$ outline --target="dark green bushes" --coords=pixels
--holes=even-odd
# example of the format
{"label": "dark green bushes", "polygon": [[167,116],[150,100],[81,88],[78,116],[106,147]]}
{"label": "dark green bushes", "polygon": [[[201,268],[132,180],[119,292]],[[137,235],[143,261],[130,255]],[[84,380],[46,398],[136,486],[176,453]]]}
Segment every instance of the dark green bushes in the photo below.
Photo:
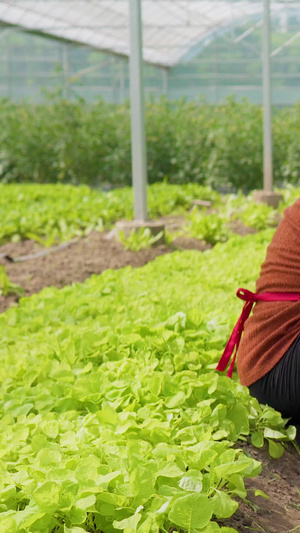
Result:
{"label": "dark green bushes", "polygon": [[232,99],[217,107],[213,115],[209,135],[209,142],[210,150],[207,163],[207,182],[214,187],[223,186],[238,188],[253,189],[260,185],[262,181],[263,152],[262,141],[262,109],[246,101],[242,104],[237,102]]}
{"label": "dark green bushes", "polygon": [[[0,102],[0,180],[7,182],[31,182],[48,183],[63,182],[76,184],[85,183],[95,187],[109,183],[113,185],[130,185],[131,180],[130,115],[129,105],[115,106],[101,100],[92,105],[80,100],[69,102],[60,98],[50,98],[45,105],[34,105],[29,103],[15,104],[7,100]],[[262,186],[263,153],[262,148],[262,108],[246,101],[240,102],[230,99],[215,107],[202,103],[173,102],[163,99],[158,102],[149,102],[146,106],[148,165],[148,175],[149,183],[161,181],[166,177],[170,183],[197,182],[219,188],[241,188],[248,190]],[[274,173],[276,183],[288,182],[297,183],[300,178],[300,105],[275,113],[273,122],[274,138]]]}
{"label": "dark green bushes", "polygon": [[75,104],[64,100],[52,100],[46,105],[34,106],[26,103],[21,106],[5,101],[0,106],[0,136],[1,148],[0,157],[2,180],[7,181],[26,181],[44,183],[65,182],[94,184],[105,180],[110,181],[114,164],[112,155],[115,148],[118,144],[117,126],[117,117],[115,113],[115,109],[102,101],[92,106],[88,106],[85,102],[78,100]]}

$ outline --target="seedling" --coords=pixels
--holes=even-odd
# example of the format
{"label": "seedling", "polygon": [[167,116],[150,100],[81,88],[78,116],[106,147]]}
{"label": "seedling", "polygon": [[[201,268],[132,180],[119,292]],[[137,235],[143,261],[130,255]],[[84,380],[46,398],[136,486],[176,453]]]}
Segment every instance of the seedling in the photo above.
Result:
{"label": "seedling", "polygon": [[0,265],[0,295],[7,296],[15,295],[19,297],[23,296],[25,295],[25,291],[22,287],[17,284],[13,283],[8,276],[5,269],[4,265]]}

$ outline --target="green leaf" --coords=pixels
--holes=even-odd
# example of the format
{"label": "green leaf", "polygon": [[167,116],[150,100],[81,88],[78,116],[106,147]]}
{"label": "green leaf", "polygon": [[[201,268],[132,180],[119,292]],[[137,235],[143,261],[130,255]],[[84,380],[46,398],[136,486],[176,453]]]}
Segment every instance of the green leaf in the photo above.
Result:
{"label": "green leaf", "polygon": [[195,528],[200,529],[208,525],[213,513],[213,503],[205,495],[199,494],[193,494],[185,496],[176,499],[172,505],[171,509],[168,514],[168,517],[172,524],[174,524],[190,531]]}
{"label": "green leaf", "polygon": [[10,485],[5,487],[5,489],[1,490],[0,491],[0,498],[1,502],[5,502],[5,501],[10,499],[11,498],[15,498],[16,496],[16,487],[13,485]]}
{"label": "green leaf", "polygon": [[261,490],[257,489],[254,491],[254,495],[257,496],[259,496],[269,500],[270,498],[266,493]]}
{"label": "green leaf", "polygon": [[116,425],[118,422],[118,416],[115,410],[106,403],[102,406],[101,412],[100,410],[97,414],[97,416],[98,420],[104,423],[109,424]]}
{"label": "green leaf", "polygon": [[86,530],[81,528],[82,527],[73,527],[69,528],[64,525],[64,533],[87,533],[87,531]]}
{"label": "green leaf", "polygon": [[249,434],[249,421],[248,412],[244,405],[237,403],[228,411],[228,418],[230,418],[233,422],[235,426],[235,429],[238,434]]}
{"label": "green leaf", "polygon": [[81,524],[85,522],[87,516],[87,512],[85,510],[77,508],[75,505],[74,507],[72,507],[68,514],[68,516],[71,522],[75,524]]}
{"label": "green leaf", "polygon": [[286,431],[287,437],[291,440],[295,440],[297,432],[297,430],[295,426],[288,426],[288,427]]}
{"label": "green leaf", "polygon": [[264,443],[264,436],[262,432],[260,431],[258,431],[254,433],[251,433],[251,442],[255,447],[259,448],[263,447]]}
{"label": "green leaf", "polygon": [[231,498],[226,492],[222,491],[216,491],[216,494],[213,496],[212,501],[214,506],[213,511],[214,515],[219,519],[223,519],[231,517],[235,512],[238,508],[238,503]]}
{"label": "green leaf", "polygon": [[243,473],[248,468],[249,464],[236,461],[237,462],[231,462],[219,465],[219,466],[214,467],[213,471],[216,478],[218,480],[223,479],[221,478],[227,479],[233,474],[239,473]]}
{"label": "green leaf", "polygon": [[92,481],[96,481],[98,477],[98,472],[97,470],[100,465],[100,460],[95,456],[93,455],[88,458],[84,458],[79,460],[75,473],[76,478],[79,482],[88,483]]}
{"label": "green leaf", "polygon": [[170,409],[172,409],[181,405],[185,402],[185,398],[186,398],[185,394],[181,391],[180,391],[171,397],[168,397],[165,402],[166,407],[167,407]]}
{"label": "green leaf", "polygon": [[70,476],[70,472],[65,472],[66,476],[65,479],[67,480],[62,484],[62,488],[60,496],[60,509],[68,509],[73,505],[78,492],[78,485],[79,484],[68,481],[68,477]]}
{"label": "green leaf", "polygon": [[280,439],[285,438],[285,434],[283,432],[269,428],[265,428],[264,431],[264,437],[270,439]]}
{"label": "green leaf", "polygon": [[44,512],[42,512],[36,507],[33,508],[27,507],[20,513],[20,517],[21,519],[19,525],[19,527],[26,528],[30,528],[33,524],[37,524],[36,525],[35,527],[39,526],[39,527],[44,525],[46,526],[50,523],[50,519],[49,515]]}
{"label": "green leaf", "polygon": [[57,509],[59,505],[60,487],[56,482],[48,481],[44,483],[34,491],[33,496],[34,500],[38,506],[42,511],[48,512],[52,512]]}
{"label": "green leaf", "polygon": [[76,507],[79,509],[83,509],[83,510],[87,509],[91,507],[95,504],[96,500],[96,499],[95,495],[91,494],[91,495],[86,496],[76,501]]}
{"label": "green leaf", "polygon": [[0,533],[17,533],[17,524],[15,520],[12,516],[1,516],[0,514]]}
{"label": "green leaf", "polygon": [[147,470],[146,468],[139,466],[132,471],[130,478],[130,483],[132,491],[135,496],[135,507],[144,503],[153,495],[155,491],[154,487],[156,478],[156,476],[151,470]]}
{"label": "green leaf", "polygon": [[202,473],[196,470],[189,470],[181,479],[178,484],[181,489],[186,491],[189,492],[201,492],[202,490],[203,485],[202,481],[203,477]]}
{"label": "green leaf", "polygon": [[283,455],[284,451],[284,449],[283,445],[270,439],[270,441],[268,438],[269,448],[269,452],[271,457],[275,458],[279,458]]}
{"label": "green leaf", "polygon": [[31,442],[31,446],[34,451],[38,451],[45,448],[47,445],[47,440],[44,435],[37,434],[39,435],[34,435]]}
{"label": "green leaf", "polygon": [[199,532],[204,533],[220,533],[221,531],[221,529],[219,525],[215,522],[210,522],[204,529],[198,530]]}
{"label": "green leaf", "polygon": [[57,421],[55,420],[50,420],[52,421],[48,421],[42,422],[41,427],[42,430],[46,436],[52,439],[55,439],[58,435],[59,429],[59,425]]}
{"label": "green leaf", "polygon": [[113,525],[115,529],[128,530],[128,533],[132,531],[136,531],[137,530],[137,526],[142,516],[140,513],[137,513],[128,518],[124,519],[120,521],[114,520]]}
{"label": "green leaf", "polygon": [[183,473],[181,469],[174,463],[167,463],[162,467],[164,468],[160,468],[157,474],[157,476],[159,476],[171,478],[176,478],[180,476],[182,476]]}
{"label": "green leaf", "polygon": [[111,472],[105,475],[100,475],[97,479],[97,486],[101,487],[106,490],[108,487],[111,481],[112,481],[118,478],[122,475],[121,472],[122,471],[114,471],[116,472]]}
{"label": "green leaf", "polygon": [[[137,533],[159,533],[160,529],[159,524],[150,514],[150,516],[146,516],[142,523],[138,525]],[[146,514],[144,512],[143,519]]]}

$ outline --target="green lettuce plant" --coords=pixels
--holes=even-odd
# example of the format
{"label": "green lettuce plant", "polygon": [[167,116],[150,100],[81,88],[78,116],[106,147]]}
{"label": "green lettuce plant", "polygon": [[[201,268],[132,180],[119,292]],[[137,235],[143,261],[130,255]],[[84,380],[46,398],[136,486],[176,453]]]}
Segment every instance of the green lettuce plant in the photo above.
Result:
{"label": "green lettuce plant", "polygon": [[214,245],[218,242],[225,242],[228,238],[230,234],[230,231],[226,224],[226,219],[223,214],[215,213],[211,213],[199,211],[196,207],[191,212],[186,215],[186,224],[183,229],[183,232],[190,236]]}
{"label": "green lettuce plant", "polygon": [[162,239],[163,239],[164,234],[161,230],[157,235],[152,235],[150,228],[141,228],[138,230],[131,230],[131,231],[128,237],[126,237],[123,230],[120,230],[118,233],[119,239],[123,244],[126,249],[134,251],[137,251],[149,248]]}
{"label": "green lettuce plant", "polygon": [[[86,235],[92,230],[101,231],[112,226],[118,219],[133,219],[133,196],[131,187],[113,190],[107,192],[94,190],[86,186],[75,187],[70,185],[61,185],[11,184],[9,185],[0,185],[0,213],[1,217],[0,244],[5,242],[21,240],[32,238],[42,244],[50,246],[60,241],[65,241],[77,236]],[[214,200],[217,204],[220,195],[206,187],[202,187],[197,184],[189,184],[182,186],[171,185],[164,183],[151,185],[148,189],[148,200],[149,218],[155,218],[172,214],[179,214],[190,208],[194,199],[198,198]]]}
{"label": "green lettuce plant", "polygon": [[252,201],[239,210],[233,215],[232,219],[238,219],[242,221],[244,225],[253,228],[257,230],[261,230],[269,227],[276,226],[279,220],[278,213],[275,209],[268,205],[263,203],[256,204]]}
{"label": "green lettuce plant", "polygon": [[[0,379],[0,531],[7,533],[116,533],[121,530],[136,533],[168,531],[170,527],[202,533],[236,533],[234,529],[220,526],[219,521],[231,516],[237,510],[237,498],[246,499],[245,478],[257,476],[262,466],[233,444],[250,437],[256,447],[268,442],[272,456],[279,456],[285,443],[294,439],[295,429],[285,427],[285,422],[275,410],[263,408],[239,382],[235,373],[232,381],[214,370],[231,329],[240,311],[240,302],[234,297],[237,286],[253,287],[273,230],[243,238],[234,236],[202,254],[193,251],[177,252],[160,257],[140,269],[107,270],[101,276],[93,276],[83,284],[75,284],[60,290],[50,287],[29,298],[23,298],[18,306],[0,315],[0,353],[2,369]],[[244,264],[250,249],[252,260],[250,264]]]}

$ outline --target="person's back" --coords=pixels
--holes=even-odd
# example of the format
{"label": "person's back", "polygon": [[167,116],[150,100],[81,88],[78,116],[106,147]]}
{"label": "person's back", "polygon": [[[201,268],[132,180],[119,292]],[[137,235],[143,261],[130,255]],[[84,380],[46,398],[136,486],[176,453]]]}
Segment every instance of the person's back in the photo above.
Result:
{"label": "person's back", "polygon": [[[260,301],[255,304],[253,313],[246,322],[243,336],[239,347],[237,361],[238,374],[242,384],[250,387],[250,392],[263,403],[267,403],[282,411],[285,416],[296,416],[294,411],[289,414],[278,396],[284,394],[289,396],[291,387],[285,376],[282,383],[279,383],[283,368],[286,363],[283,359],[289,352],[293,352],[292,368],[285,372],[298,372],[296,366],[299,360],[298,384],[300,376],[300,302],[283,301],[279,302]],[[256,294],[273,292],[300,293],[300,198],[293,205],[285,210],[283,219],[280,223],[267,250],[266,258],[261,269],[261,273],[256,285]],[[269,396],[272,388],[277,387],[277,391],[273,390],[277,402]],[[300,420],[300,402],[298,408]]]}

